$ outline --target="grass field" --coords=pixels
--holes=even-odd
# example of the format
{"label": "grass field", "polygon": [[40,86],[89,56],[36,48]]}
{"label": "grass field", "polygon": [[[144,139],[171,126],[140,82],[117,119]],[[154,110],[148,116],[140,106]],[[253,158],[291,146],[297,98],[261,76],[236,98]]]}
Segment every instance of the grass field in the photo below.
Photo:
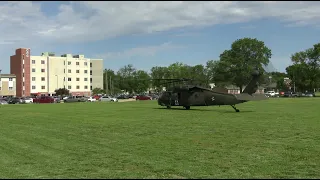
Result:
{"label": "grass field", "polygon": [[5,178],[320,178],[320,98],[290,98],[284,99],[278,98],[265,101],[245,103],[237,106],[242,112],[236,113],[230,106],[220,107],[192,107],[190,111],[177,109],[168,110],[162,108],[152,101],[117,103],[43,104],[25,105],[8,105],[0,107],[0,177]]}

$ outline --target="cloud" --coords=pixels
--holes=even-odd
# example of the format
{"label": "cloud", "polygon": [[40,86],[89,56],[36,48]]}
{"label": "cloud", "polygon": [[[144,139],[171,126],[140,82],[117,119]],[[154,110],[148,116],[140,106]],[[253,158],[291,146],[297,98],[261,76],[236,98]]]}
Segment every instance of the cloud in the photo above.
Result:
{"label": "cloud", "polygon": [[247,26],[243,26],[239,28],[243,29],[255,29],[256,27],[257,26],[249,25]]}
{"label": "cloud", "polygon": [[153,56],[158,53],[165,51],[167,51],[184,48],[186,47],[182,45],[177,45],[170,43],[172,42],[167,42],[159,45],[139,47],[129,49],[119,52],[108,52],[103,54],[99,54],[94,56],[96,58],[102,58],[106,60],[111,59],[118,58],[130,58],[136,56]]}
{"label": "cloud", "polygon": [[106,2],[82,1],[69,3],[60,5],[56,14],[48,16],[43,12],[45,11],[39,2],[16,1],[18,2],[4,2],[0,4],[0,29],[5,36],[0,37],[0,42],[11,42],[16,38],[32,43],[46,42],[47,43],[75,43],[92,41],[132,34],[146,34],[190,27],[200,27],[219,24],[224,24],[246,22],[263,18],[276,18],[291,26],[317,26],[320,22],[320,3],[315,2],[297,1],[288,2],[262,1],[242,2],[230,1],[184,2],[180,1],[166,2],[147,1],[143,2],[134,1],[128,2],[114,2],[110,1]]}

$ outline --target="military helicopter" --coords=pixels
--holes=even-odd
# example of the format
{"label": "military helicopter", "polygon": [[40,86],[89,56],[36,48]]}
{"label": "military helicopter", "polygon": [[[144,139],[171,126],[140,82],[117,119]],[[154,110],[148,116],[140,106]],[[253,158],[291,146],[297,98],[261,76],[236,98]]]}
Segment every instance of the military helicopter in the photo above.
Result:
{"label": "military helicopter", "polygon": [[[169,110],[173,106],[181,106],[188,110],[189,110],[191,106],[216,106],[229,105],[237,112],[241,111],[234,106],[237,104],[244,103],[250,101],[254,101],[265,100],[269,98],[263,94],[254,94],[258,87],[258,81],[262,74],[260,74],[258,70],[252,73],[252,79],[243,91],[239,94],[229,94],[226,88],[217,87],[212,89],[194,85],[190,85],[176,86],[168,90],[163,92],[158,99],[158,104],[161,106],[166,106]],[[170,81],[166,83],[182,82],[187,82],[193,81],[190,79],[165,79]]]}

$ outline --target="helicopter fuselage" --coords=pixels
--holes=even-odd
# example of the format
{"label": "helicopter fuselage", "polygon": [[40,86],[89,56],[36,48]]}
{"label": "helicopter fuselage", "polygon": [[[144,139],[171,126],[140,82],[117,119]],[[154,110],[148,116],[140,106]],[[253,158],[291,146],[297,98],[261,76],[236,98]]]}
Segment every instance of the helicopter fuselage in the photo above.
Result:
{"label": "helicopter fuselage", "polygon": [[240,100],[238,99],[232,94],[216,92],[211,91],[207,90],[200,90],[202,91],[189,92],[191,91],[170,92],[165,92],[159,97],[158,102],[159,105],[164,106],[170,107],[171,106],[182,106],[186,107],[195,106],[205,106],[226,105],[233,105],[246,102],[246,100]]}

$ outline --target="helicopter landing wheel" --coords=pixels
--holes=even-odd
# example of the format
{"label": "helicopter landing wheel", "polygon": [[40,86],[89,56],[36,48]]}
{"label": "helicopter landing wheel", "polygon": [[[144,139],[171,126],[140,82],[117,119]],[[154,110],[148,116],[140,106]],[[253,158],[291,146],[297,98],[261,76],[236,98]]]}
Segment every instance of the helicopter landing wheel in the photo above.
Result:
{"label": "helicopter landing wheel", "polygon": [[185,109],[188,110],[190,109],[190,106],[184,106]]}
{"label": "helicopter landing wheel", "polygon": [[231,105],[236,112],[240,112],[239,108],[238,110],[234,105]]}

